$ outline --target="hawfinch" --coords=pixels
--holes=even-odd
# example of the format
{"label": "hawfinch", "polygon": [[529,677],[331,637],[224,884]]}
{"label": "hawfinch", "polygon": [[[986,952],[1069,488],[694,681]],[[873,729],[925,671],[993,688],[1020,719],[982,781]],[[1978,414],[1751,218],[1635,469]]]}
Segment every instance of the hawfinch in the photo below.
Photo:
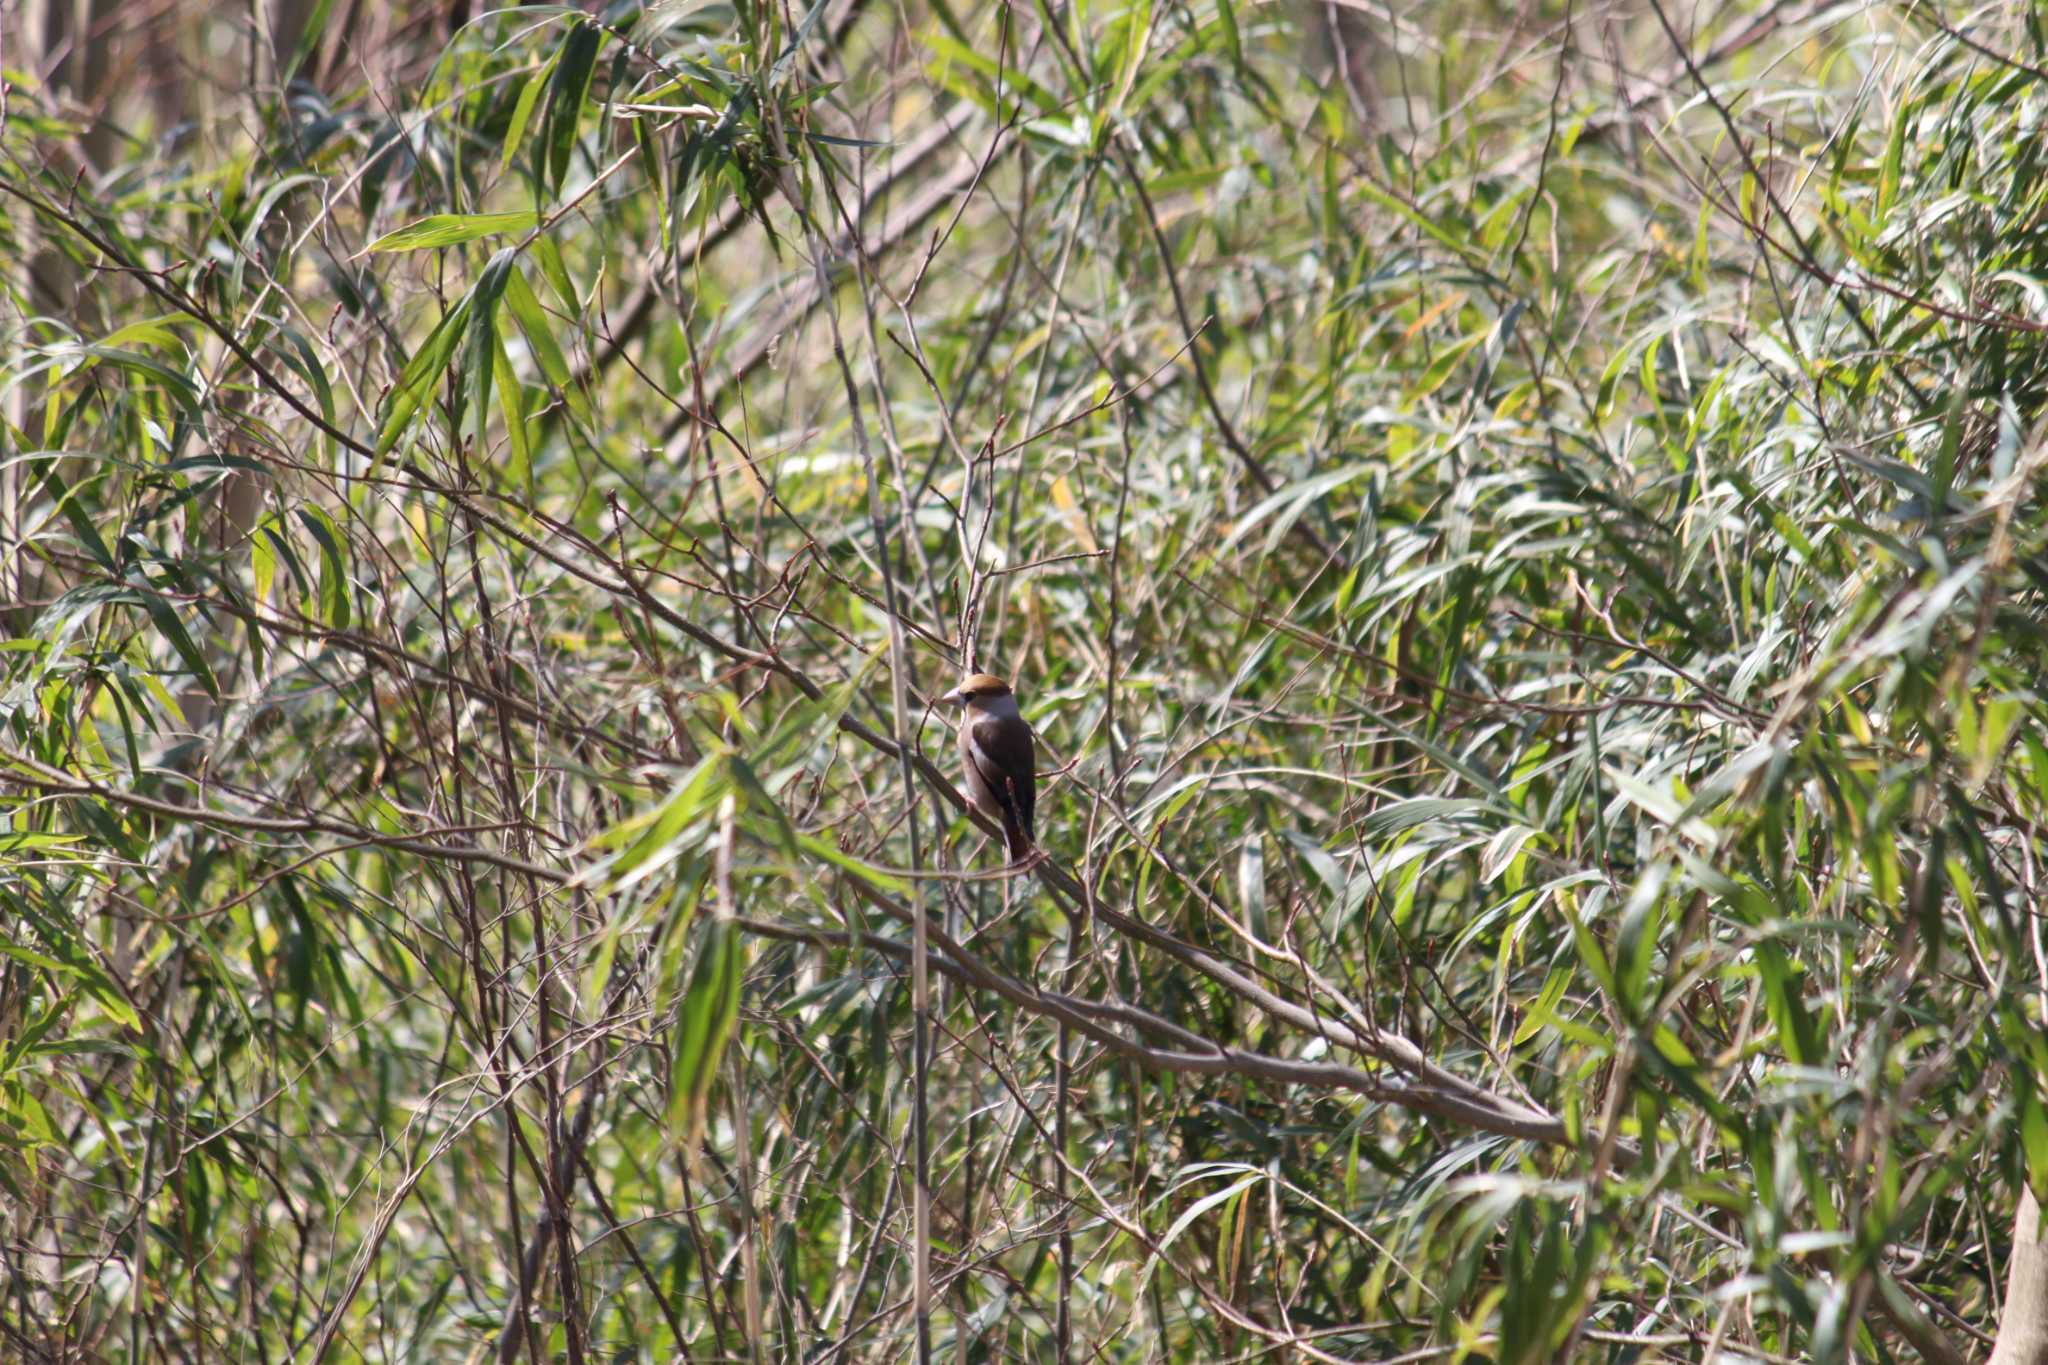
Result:
{"label": "hawfinch", "polygon": [[1000,678],[979,673],[966,676],[955,690],[941,696],[940,701],[964,708],[958,736],[967,796],[974,807],[1002,825],[1011,862],[1022,861],[1035,839],[1034,811],[1035,807],[1034,740],[1009,685]]}

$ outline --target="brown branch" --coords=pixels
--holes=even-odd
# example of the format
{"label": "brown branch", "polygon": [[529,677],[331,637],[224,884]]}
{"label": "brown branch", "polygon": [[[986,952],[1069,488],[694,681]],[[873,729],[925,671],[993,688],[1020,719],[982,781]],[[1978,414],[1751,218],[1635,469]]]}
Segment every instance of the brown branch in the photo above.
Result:
{"label": "brown branch", "polygon": [[[731,351],[722,374],[704,388],[704,407],[710,409],[727,390],[745,380],[765,362],[786,332],[821,302],[827,290],[829,263],[818,262],[803,284],[766,324]],[[971,157],[922,187],[904,208],[886,218],[873,236],[857,244],[865,255],[882,254],[897,247],[986,172],[985,162]],[[863,218],[887,197],[899,180],[940,146],[956,138],[979,112],[973,105],[955,105],[901,151],[878,185],[864,199],[857,215]],[[667,452],[672,459],[684,431],[699,415],[686,407],[671,416],[660,432]],[[834,260],[855,248],[852,234],[844,232],[833,240],[828,253]]]}
{"label": "brown branch", "polygon": [[[1097,1001],[1042,987],[994,969],[935,925],[930,927],[933,966],[966,985],[987,991],[1025,1009],[1065,1024],[1107,1048],[1153,1069],[1208,1075],[1235,1075],[1272,1084],[1343,1090],[1502,1136],[1560,1145],[1568,1141],[1561,1121],[1448,1074],[1423,1068],[1425,1073],[1401,1078],[1377,1075],[1349,1065],[1283,1058],[1214,1042],[1136,1005],[1121,1001]],[[738,926],[759,936],[849,948],[870,947],[907,962],[910,947],[887,937],[741,919]],[[912,924],[912,913],[857,877],[849,883],[862,899],[899,923]],[[1172,1040],[1177,1047],[1158,1047],[1132,1035],[1145,1034]],[[1390,1061],[1398,1071],[1410,1068]]]}
{"label": "brown branch", "polygon": [[315,817],[273,817],[227,812],[152,798],[78,777],[14,752],[0,751],[0,761],[15,768],[0,778],[60,797],[91,797],[118,806],[199,825],[266,834],[325,834],[435,860],[482,863],[556,883],[568,882],[570,874],[474,845],[441,841],[445,835],[476,833],[500,825],[440,827],[399,835],[381,833],[366,826]]}

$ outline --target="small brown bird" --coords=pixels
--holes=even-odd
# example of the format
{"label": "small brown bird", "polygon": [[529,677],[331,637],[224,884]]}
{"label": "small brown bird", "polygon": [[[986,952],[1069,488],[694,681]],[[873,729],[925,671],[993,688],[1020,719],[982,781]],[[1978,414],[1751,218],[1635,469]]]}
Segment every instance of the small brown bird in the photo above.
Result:
{"label": "small brown bird", "polygon": [[1011,861],[1021,861],[1030,851],[1035,838],[1035,748],[1031,728],[1023,718],[1009,684],[996,676],[979,673],[966,676],[956,689],[939,699],[963,708],[958,740],[969,801],[982,813],[1002,824]]}

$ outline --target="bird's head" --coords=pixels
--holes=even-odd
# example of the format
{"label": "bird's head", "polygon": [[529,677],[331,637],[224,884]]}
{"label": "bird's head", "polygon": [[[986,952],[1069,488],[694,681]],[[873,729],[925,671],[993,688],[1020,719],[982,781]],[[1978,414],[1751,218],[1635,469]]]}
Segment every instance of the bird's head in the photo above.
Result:
{"label": "bird's head", "polygon": [[990,709],[1003,709],[1005,702],[1010,708],[1015,705],[1011,687],[1003,679],[989,674],[977,673],[964,677],[956,689],[941,696],[939,700],[946,704],[971,708]]}

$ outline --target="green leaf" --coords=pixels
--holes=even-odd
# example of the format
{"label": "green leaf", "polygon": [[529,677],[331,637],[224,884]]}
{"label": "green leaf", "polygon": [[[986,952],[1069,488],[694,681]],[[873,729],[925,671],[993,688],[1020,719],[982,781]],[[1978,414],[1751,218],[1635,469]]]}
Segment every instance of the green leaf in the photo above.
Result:
{"label": "green leaf", "polygon": [[212,671],[171,604],[157,591],[146,587],[142,590],[141,601],[157,629],[169,642],[197,681],[216,702],[220,700],[219,688]]}
{"label": "green leaf", "polygon": [[[1137,1278],[1134,1298],[1142,1296],[1154,1269],[1165,1252],[1196,1220],[1211,1209],[1244,1193],[1249,1187],[1266,1179],[1265,1172],[1253,1170],[1230,1185],[1200,1198],[1180,1214],[1152,1249]],[[1230,1168],[1218,1168],[1225,1173]]]}
{"label": "green leaf", "polygon": [[83,358],[90,362],[85,368],[102,365],[111,366],[157,382],[169,389],[183,409],[192,410],[198,405],[198,390],[190,378],[153,357],[138,351],[107,345],[78,345],[61,348],[64,354]]}
{"label": "green leaf", "polygon": [[[1000,80],[1002,90],[1008,94],[1022,94],[1047,115],[1064,113],[1064,101],[1013,65],[999,64],[995,58],[941,33],[930,33],[924,39],[925,45],[940,62],[933,78],[994,112],[990,98],[994,83]],[[985,79],[981,82],[958,82],[945,79],[947,68],[954,65],[965,68]]]}
{"label": "green leaf", "polygon": [[623,851],[592,866],[579,875],[579,881],[601,883],[609,894],[628,889],[673,861],[683,850],[682,834],[703,816],[728,787],[725,755],[712,754],[699,761],[655,811],[639,814],[608,829],[593,842],[600,847],[623,847]]}
{"label": "green leaf", "polygon": [[1521,1024],[1513,1036],[1512,1045],[1518,1047],[1527,1042],[1553,1021],[1553,1014],[1570,980],[1570,971],[1564,967],[1557,967],[1551,971],[1537,1000],[1530,1005]]}
{"label": "green leaf", "polygon": [[689,985],[677,1009],[674,1028],[667,1119],[672,1138],[692,1151],[702,1135],[709,1093],[737,1019],[744,968],[743,938],[734,922],[721,916],[708,924]]}
{"label": "green leaf", "polygon": [[540,216],[531,210],[479,214],[444,214],[430,215],[384,235],[365,248],[365,252],[392,252],[444,247],[467,242],[493,234],[531,231],[537,224]]}
{"label": "green leaf", "polygon": [[1767,1013],[1775,1025],[1780,1043],[1789,1061],[1798,1066],[1816,1066],[1821,1064],[1823,1051],[1818,1032],[1802,998],[1801,977],[1778,943],[1766,941],[1756,945],[1755,952]]}
{"label": "green leaf", "polygon": [[867,683],[867,679],[884,651],[879,647],[866,655],[858,667],[843,680],[824,690],[815,701],[806,696],[800,698],[753,749],[749,761],[758,769],[769,770],[782,761],[784,750],[803,740],[829,745],[836,744],[840,720]]}
{"label": "green leaf", "polygon": [[[747,808],[762,819],[767,840],[792,859],[798,848],[794,829],[787,814],[762,783],[750,764],[736,755],[727,760],[727,770],[734,787],[744,799]],[[762,826],[749,826],[758,833]]]}
{"label": "green leaf", "polygon": [[1623,910],[1618,929],[1614,963],[1616,973],[1617,1003],[1626,1019],[1639,1021],[1648,1005],[1647,990],[1652,958],[1662,923],[1663,889],[1671,871],[1671,864],[1661,860],[1650,866],[1640,877]]}
{"label": "green leaf", "polygon": [[55,506],[64,516],[86,550],[102,568],[111,572],[117,568],[114,557],[94,522],[81,504],[78,493],[61,478],[59,472],[59,459],[53,456],[35,458],[36,476],[49,494]]}
{"label": "green leaf", "polygon": [[580,19],[572,26],[562,46],[551,85],[539,152],[545,159],[538,185],[548,196],[558,194],[572,154],[581,117],[604,36],[602,29]]}
{"label": "green leaf", "polygon": [[909,885],[905,879],[885,869],[868,864],[840,849],[830,840],[812,834],[799,834],[796,839],[799,846],[821,860],[859,877],[871,885],[888,892],[900,894],[907,891]]}
{"label": "green leaf", "polygon": [[[495,253],[479,276],[471,294],[467,369],[475,392],[472,405],[480,447],[488,425],[492,378],[495,372],[496,329],[495,324],[498,303],[504,292],[507,276],[516,272],[517,248],[507,247]],[[460,430],[462,423],[459,415],[456,427]]]}
{"label": "green leaf", "polygon": [[509,168],[524,141],[533,111],[554,70],[560,55],[559,50],[531,74],[523,85],[509,121],[498,164],[498,174],[502,177]]}
{"label": "green leaf", "polygon": [[393,447],[413,417],[428,398],[446,370],[464,333],[471,305],[467,294],[443,316],[426,340],[408,361],[392,390],[386,415],[375,449],[376,456],[381,457]]}
{"label": "green leaf", "polygon": [[2041,1100],[2036,1079],[2023,1068],[2016,1068],[2014,1074],[2020,1117],[2020,1128],[2028,1181],[2038,1198],[2048,1197],[2048,1109]]}
{"label": "green leaf", "polygon": [[1875,222],[1881,227],[1889,217],[1899,188],[1906,133],[1910,118],[1903,111],[1893,119],[1880,169],[1878,190],[1874,214]]}
{"label": "green leaf", "polygon": [[1602,990],[1612,998],[1618,994],[1613,970],[1605,950],[1593,928],[1569,901],[1560,901],[1561,909],[1573,934],[1574,944],[1581,962]]}
{"label": "green leaf", "polygon": [[504,344],[506,325],[501,317],[494,330],[491,349],[491,363],[512,461],[506,472],[508,483],[531,500],[534,493],[532,478],[532,453],[524,405],[523,388],[513,368]]}
{"label": "green leaf", "polygon": [[1237,868],[1236,887],[1241,917],[1256,935],[1265,939],[1269,932],[1266,922],[1266,898],[1263,832],[1254,832],[1244,839],[1240,848]]}
{"label": "green leaf", "polygon": [[270,583],[276,579],[276,546],[270,543],[270,537],[265,528],[250,537],[250,577],[256,581],[256,602],[268,602],[270,598]]}
{"label": "green leaf", "polygon": [[182,341],[175,328],[198,325],[198,319],[188,312],[176,311],[167,314],[130,323],[103,337],[99,344],[105,347],[124,347],[136,342],[145,342],[176,351],[182,349]]}
{"label": "green leaf", "polygon": [[571,376],[564,354],[554,339],[547,316],[521,271],[514,271],[505,279],[504,302],[510,308],[533,356],[548,384],[558,389],[567,389]]}
{"label": "green leaf", "polygon": [[555,293],[564,312],[571,317],[581,316],[583,302],[576,292],[558,248],[552,237],[544,235],[535,240],[532,250],[544,276]]}
{"label": "green leaf", "polygon": [[351,598],[345,544],[326,514],[316,507],[308,506],[299,509],[297,515],[320,546],[321,566],[318,588],[320,618],[335,629],[346,629],[351,619]]}
{"label": "green leaf", "polygon": [[1956,463],[1965,418],[1968,408],[1968,386],[1959,384],[1952,395],[1933,472],[1929,512],[1930,517],[1939,518],[1947,513],[1956,471]]}
{"label": "green leaf", "polygon": [[289,89],[311,55],[315,52],[326,35],[331,13],[333,0],[317,0],[306,18],[288,62],[280,68],[277,79],[278,89]]}

